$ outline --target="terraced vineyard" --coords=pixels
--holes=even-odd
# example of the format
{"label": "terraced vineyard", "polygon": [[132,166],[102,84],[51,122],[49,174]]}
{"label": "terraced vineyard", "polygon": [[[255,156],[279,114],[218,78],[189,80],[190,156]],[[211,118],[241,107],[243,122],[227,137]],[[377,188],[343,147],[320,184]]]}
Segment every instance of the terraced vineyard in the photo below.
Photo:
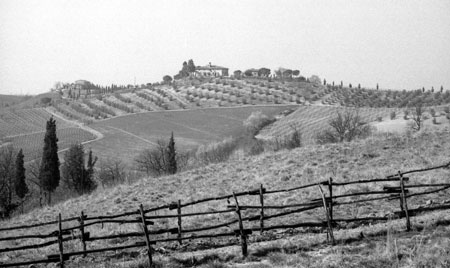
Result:
{"label": "terraced vineyard", "polygon": [[[27,134],[15,136],[8,139],[16,150],[22,149],[24,153],[25,157],[25,161],[29,161],[38,158],[42,156],[42,151],[45,132],[39,132],[35,133]],[[95,139],[94,135],[80,128],[74,127],[69,127],[71,128],[57,129],[58,145],[58,149],[62,150],[63,149],[70,147],[70,145],[84,142],[90,140]]]}
{"label": "terraced vineyard", "polygon": [[[47,112],[44,108],[39,108],[35,109],[28,109],[12,110],[0,111],[0,138],[5,138],[13,136],[20,135],[27,133],[38,132],[45,130],[46,121],[51,117],[51,114]],[[55,117],[58,129],[73,127],[73,124]]]}
{"label": "terraced vineyard", "polygon": [[233,106],[245,104],[301,104],[315,101],[323,95],[324,87],[304,82],[278,82],[255,79],[250,80],[222,79],[217,78],[205,81],[204,83],[198,84],[194,82],[188,83],[181,83],[181,86],[176,88],[176,91],[183,96],[193,105],[202,107]]}
{"label": "terraced vineyard", "polygon": [[[334,106],[300,106],[295,112],[265,128],[259,133],[258,137],[265,139],[269,139],[279,137],[283,137],[293,132],[293,128],[296,128],[301,131],[302,137],[306,143],[313,141],[317,134],[327,128],[329,120],[334,117],[339,111],[343,111],[346,109],[350,109],[355,110],[355,108],[349,108]],[[399,115],[401,114],[401,110],[397,108],[360,108],[356,110],[365,122],[372,122],[381,117],[385,119],[389,117],[390,113],[394,111]]]}
{"label": "terraced vineyard", "polygon": [[76,118],[70,110],[65,111],[61,110],[68,106],[85,117],[81,121],[99,120],[122,115],[152,111],[159,111],[222,107],[233,107],[245,105],[301,104],[310,105],[318,105],[354,107],[393,108],[414,107],[418,102],[426,106],[450,105],[450,91],[444,89],[436,91],[415,90],[411,91],[387,90],[379,90],[356,87],[347,87],[331,85],[320,85],[297,79],[274,80],[266,78],[226,78],[188,78],[174,81],[171,85],[156,84],[134,89],[121,89],[88,99],[72,100],[70,105],[60,105],[60,113],[70,119]]}
{"label": "terraced vineyard", "polygon": [[327,95],[320,101],[324,104],[357,107],[412,107],[421,102],[424,106],[433,106],[450,104],[450,91],[439,91],[435,92],[418,90],[410,91],[402,90],[404,91],[390,90],[377,90],[361,88],[343,88],[328,85],[328,86],[325,92]]}
{"label": "terraced vineyard", "polygon": [[[14,148],[23,150],[25,157],[25,161],[27,161],[40,157],[43,145],[46,123],[46,122],[53,115],[43,108],[39,108],[35,109],[27,109],[2,111],[0,115],[0,146],[11,144]],[[59,138],[58,146],[60,150],[67,148],[74,143],[80,143],[97,138],[93,134],[80,128],[75,124],[59,118],[57,117],[53,117],[56,121],[58,140]]]}

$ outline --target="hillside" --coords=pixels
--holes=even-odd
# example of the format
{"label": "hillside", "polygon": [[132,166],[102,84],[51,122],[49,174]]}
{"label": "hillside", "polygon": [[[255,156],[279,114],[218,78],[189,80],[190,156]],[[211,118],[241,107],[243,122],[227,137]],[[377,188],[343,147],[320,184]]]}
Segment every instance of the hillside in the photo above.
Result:
{"label": "hillside", "polygon": [[11,107],[16,105],[26,100],[33,97],[29,96],[24,96],[10,95],[6,95],[0,94],[0,109],[5,108]]}
{"label": "hillside", "polygon": [[[291,135],[295,129],[299,130],[305,143],[315,142],[316,135],[328,128],[330,120],[334,118],[337,113],[344,113],[347,111],[352,111],[360,116],[362,122],[368,123],[377,129],[386,132],[397,132],[404,133],[408,128],[408,124],[412,123],[413,108],[371,108],[363,107],[359,108],[335,106],[301,106],[294,112],[267,126],[259,132],[257,137],[263,139],[271,139]],[[428,107],[424,108],[424,119],[423,124],[427,127],[433,129],[438,129],[448,125],[450,116],[448,112],[449,106],[442,106],[438,107]],[[405,117],[405,111],[409,111],[409,115]],[[394,114],[396,118],[391,118]]]}
{"label": "hillside", "polygon": [[159,139],[167,139],[173,131],[177,147],[180,152],[196,148],[200,145],[222,140],[232,136],[237,138],[243,135],[245,131],[243,126],[243,122],[252,112],[261,111],[268,116],[272,118],[285,111],[297,109],[298,105],[267,105],[263,106],[255,106],[220,108],[210,108],[179,111],[163,111],[147,112],[136,114],[125,115],[93,123],[90,127],[102,133],[105,137],[86,146],[102,159],[119,159],[132,166],[136,157],[144,148],[153,148]]}
{"label": "hillside", "polygon": [[195,109],[213,107],[230,107],[246,105],[266,105],[283,104],[320,105],[342,107],[391,108],[403,108],[412,107],[421,102],[425,106],[433,106],[446,105],[450,103],[450,90],[433,91],[411,90],[407,91],[366,89],[365,88],[337,86],[333,84],[320,85],[312,83],[299,78],[293,79],[274,79],[258,77],[251,77],[235,78],[231,77],[191,78],[176,80],[169,85],[156,83],[133,88],[93,89],[76,98],[63,93],[63,100],[59,101],[56,98],[53,104],[57,112],[69,119],[87,123],[122,115],[152,111]]}
{"label": "hillside", "polygon": [[[143,203],[145,207],[153,207],[174,202],[179,199],[185,202],[212,196],[229,194],[233,191],[253,190],[262,184],[269,189],[287,188],[320,181],[331,177],[340,182],[358,179],[370,179],[383,177],[401,170],[408,170],[438,165],[449,162],[450,156],[450,142],[448,138],[449,127],[437,133],[424,131],[411,136],[387,135],[377,135],[362,141],[350,143],[320,146],[308,146],[290,151],[282,151],[274,153],[265,153],[256,157],[239,159],[192,170],[171,176],[156,178],[145,178],[132,185],[122,185],[115,188],[97,192],[91,195],[76,198],[54,206],[36,210],[4,222],[3,226],[53,220],[57,213],[62,213],[63,217],[78,216],[81,210],[90,215],[108,215],[135,210],[138,203]],[[372,205],[358,206],[344,210],[335,209],[336,215],[359,216],[385,214],[397,209],[398,203],[387,205],[383,203],[373,203]],[[445,183],[450,174],[448,168],[412,176],[415,182],[426,183]],[[280,197],[275,198],[267,196],[266,204],[290,204],[299,200],[308,200],[311,196],[315,196],[314,192],[299,196],[292,192],[287,192]],[[110,234],[116,232],[115,225],[106,224],[102,229],[95,229],[95,234]],[[56,245],[47,250],[34,250],[33,256],[40,256],[58,250]],[[408,202],[413,207],[423,205],[430,199],[418,198]],[[182,223],[189,228],[201,226],[195,217]],[[281,219],[268,220],[273,225],[282,220],[285,224],[295,219],[289,216]],[[436,194],[431,200],[439,200],[448,196],[448,189],[445,193]],[[439,213],[439,219],[449,219],[448,210]],[[358,229],[367,232],[374,228],[387,228],[382,224],[377,224],[368,229]],[[118,262],[111,254],[110,257],[99,257],[103,261]],[[155,226],[169,226],[175,223],[164,221]],[[117,238],[112,245],[130,241]],[[406,254],[410,248],[398,248],[402,254]],[[357,246],[349,254],[358,254],[359,250]],[[420,218],[420,221],[431,222],[432,218]],[[216,207],[203,207],[202,210],[214,210]],[[324,247],[308,249],[313,253]],[[351,231],[343,230],[343,236],[349,235]],[[2,247],[10,246],[9,242],[2,242]],[[256,247],[252,254],[258,260]],[[9,255],[9,258],[16,258],[20,255]],[[313,211],[308,217],[316,217]],[[21,254],[21,258],[32,257]],[[217,205],[225,203],[227,201],[220,201]],[[363,261],[355,256],[357,262]],[[304,239],[301,233],[298,239]],[[128,259],[125,254],[122,261]],[[168,245],[165,250],[173,248]],[[215,218],[209,219],[215,223]],[[417,220],[413,224],[420,224]]]}
{"label": "hillside", "polygon": [[[35,108],[33,109],[14,109],[0,110],[0,146],[6,146],[10,143],[16,150],[23,149],[26,161],[32,160],[41,156],[46,125],[47,120],[53,115],[44,108]],[[58,117],[55,117],[59,141],[58,146],[60,150],[67,148],[73,143],[79,143],[94,139],[96,138],[93,134],[81,128],[77,124]]]}

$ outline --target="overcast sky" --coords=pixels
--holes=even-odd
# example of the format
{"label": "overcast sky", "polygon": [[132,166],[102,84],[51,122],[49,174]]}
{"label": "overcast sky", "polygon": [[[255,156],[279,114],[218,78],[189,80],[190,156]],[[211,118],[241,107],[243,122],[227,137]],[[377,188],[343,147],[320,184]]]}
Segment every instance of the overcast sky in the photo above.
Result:
{"label": "overcast sky", "polygon": [[305,76],[316,74],[328,81],[342,81],[373,88],[378,82],[382,88],[409,89],[439,87],[450,88],[450,1],[414,1],[410,0],[362,1],[338,0],[286,1],[245,0],[233,1],[197,0],[175,1],[137,1],[123,0],[88,1],[40,0],[32,1],[0,0],[0,94],[34,94],[47,91],[56,81],[71,82],[83,78],[98,84],[132,84],[135,78],[138,84],[161,81],[164,74],[175,75],[181,67],[182,62],[192,58],[196,65],[214,64],[229,67],[231,72],[240,69],[267,67],[271,69],[282,67],[297,69]]}

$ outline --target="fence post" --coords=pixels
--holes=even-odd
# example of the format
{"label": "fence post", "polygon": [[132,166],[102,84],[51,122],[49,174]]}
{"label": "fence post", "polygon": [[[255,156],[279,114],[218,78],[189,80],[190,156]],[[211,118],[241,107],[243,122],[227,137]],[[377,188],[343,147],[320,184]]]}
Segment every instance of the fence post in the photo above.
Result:
{"label": "fence post", "polygon": [[63,245],[62,227],[62,224],[61,213],[59,213],[58,220],[58,225],[59,229],[58,236],[58,241],[60,254],[60,267],[63,268],[64,268],[64,262]]}
{"label": "fence post", "polygon": [[181,246],[182,244],[182,239],[181,241],[182,235],[182,225],[181,208],[181,200],[178,200],[177,206],[178,222],[178,241]]}
{"label": "fence post", "polygon": [[242,220],[239,204],[236,196],[234,192],[233,191],[233,196],[235,200],[236,210],[237,215],[239,220],[239,226],[241,242],[242,253],[244,258],[247,257],[248,253],[247,248],[247,237],[244,230]]}
{"label": "fence post", "polygon": [[399,170],[398,173],[400,180],[401,195],[400,197],[401,203],[400,201],[402,211],[406,212],[405,213],[406,219],[406,225],[407,231],[409,231],[411,230],[411,226],[410,221],[408,210],[407,200],[405,196],[404,181],[403,176]]}
{"label": "fence post", "polygon": [[260,215],[260,234],[262,234],[264,230],[264,199],[263,192],[264,194],[263,184],[261,184],[260,187],[260,202],[261,206]]}
{"label": "fence post", "polygon": [[[83,251],[85,252],[86,250],[85,232],[84,227],[84,213],[85,212],[81,211],[80,222],[80,226],[81,238],[83,247]],[[85,257],[88,255],[85,253],[83,255],[83,257]]]}
{"label": "fence post", "polygon": [[141,217],[142,225],[145,237],[147,247],[149,262],[149,266],[152,267],[153,267],[152,256],[152,250],[149,238],[149,236],[145,215],[142,204],[141,203],[139,208]]}
{"label": "fence post", "polygon": [[326,217],[328,228],[328,232],[333,246],[335,243],[332,226],[330,219],[329,212],[329,208],[328,210],[326,199],[323,191],[319,184],[316,186],[318,186],[320,193],[322,197],[323,204]]}
{"label": "fence post", "polygon": [[329,213],[331,222],[333,223],[333,192],[332,187],[333,179],[330,177],[328,181],[329,199],[330,197],[329,206]]}

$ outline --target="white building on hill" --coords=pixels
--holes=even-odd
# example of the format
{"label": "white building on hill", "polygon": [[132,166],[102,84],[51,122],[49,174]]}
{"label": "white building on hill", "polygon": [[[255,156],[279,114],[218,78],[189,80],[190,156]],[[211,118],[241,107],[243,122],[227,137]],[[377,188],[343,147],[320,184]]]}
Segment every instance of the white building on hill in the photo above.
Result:
{"label": "white building on hill", "polygon": [[197,66],[196,69],[196,75],[204,76],[209,77],[214,76],[212,77],[223,76],[228,76],[228,68],[215,65],[212,65],[210,62],[208,65],[204,66]]}

